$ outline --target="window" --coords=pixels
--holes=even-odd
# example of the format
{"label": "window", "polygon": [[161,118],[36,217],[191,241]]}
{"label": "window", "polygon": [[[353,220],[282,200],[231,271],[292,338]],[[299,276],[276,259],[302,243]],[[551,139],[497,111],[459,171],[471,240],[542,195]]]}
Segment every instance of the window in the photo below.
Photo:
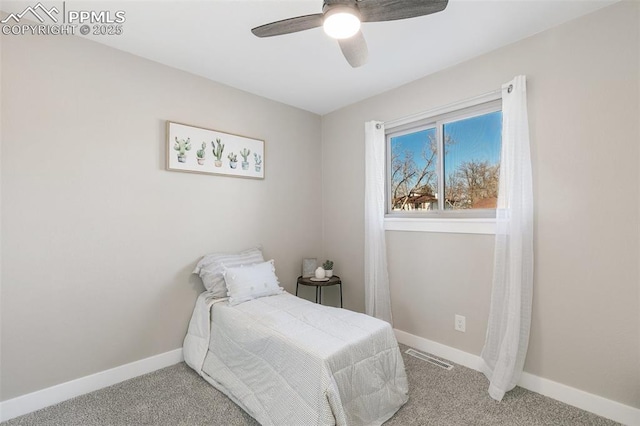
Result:
{"label": "window", "polygon": [[501,101],[497,100],[435,116],[388,130],[387,137],[387,216],[494,217],[497,198],[500,159],[502,118]]}

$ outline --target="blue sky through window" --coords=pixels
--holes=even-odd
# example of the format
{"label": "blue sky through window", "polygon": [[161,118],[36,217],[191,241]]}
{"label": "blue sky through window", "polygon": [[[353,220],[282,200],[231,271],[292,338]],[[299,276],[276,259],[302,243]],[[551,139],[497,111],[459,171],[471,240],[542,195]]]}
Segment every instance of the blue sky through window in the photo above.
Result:
{"label": "blue sky through window", "polygon": [[[452,122],[444,124],[444,135],[452,138],[456,142],[445,147],[445,175],[454,172],[463,162],[478,161],[486,161],[492,165],[498,164],[500,160],[501,141],[502,111],[495,112],[462,120]],[[425,161],[422,155],[425,144],[429,144],[429,137],[435,138],[436,131],[434,127],[416,132],[391,138],[392,147],[398,147],[401,155],[407,151],[412,152],[414,161],[419,168],[424,167]]]}
{"label": "blue sky through window", "polygon": [[445,140],[450,137],[455,143],[445,147],[445,175],[448,179],[450,174],[455,172],[463,162],[487,162],[491,165],[497,165],[500,161],[502,117],[502,111],[491,113],[444,124],[444,132]]}

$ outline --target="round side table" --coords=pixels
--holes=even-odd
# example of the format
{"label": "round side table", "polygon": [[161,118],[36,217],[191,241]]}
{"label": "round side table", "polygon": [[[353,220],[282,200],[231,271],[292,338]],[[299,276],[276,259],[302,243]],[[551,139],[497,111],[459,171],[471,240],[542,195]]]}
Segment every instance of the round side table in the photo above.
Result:
{"label": "round side table", "polygon": [[321,304],[322,288],[335,285],[339,285],[340,289],[340,307],[343,308],[342,285],[341,280],[339,276],[334,275],[325,281],[317,281],[310,279],[314,277],[307,277],[299,276],[297,280],[296,292],[296,296],[298,295],[298,291],[299,285],[312,286],[316,287],[316,298],[315,302]]}

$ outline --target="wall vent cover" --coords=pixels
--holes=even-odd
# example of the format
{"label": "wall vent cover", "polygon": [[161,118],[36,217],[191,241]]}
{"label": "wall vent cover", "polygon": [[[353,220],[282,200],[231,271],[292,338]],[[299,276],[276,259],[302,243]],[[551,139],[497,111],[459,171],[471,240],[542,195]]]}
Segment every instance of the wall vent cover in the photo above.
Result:
{"label": "wall vent cover", "polygon": [[409,355],[422,360],[430,363],[444,369],[449,370],[453,369],[453,365],[449,364],[445,362],[413,349],[408,349],[405,353]]}

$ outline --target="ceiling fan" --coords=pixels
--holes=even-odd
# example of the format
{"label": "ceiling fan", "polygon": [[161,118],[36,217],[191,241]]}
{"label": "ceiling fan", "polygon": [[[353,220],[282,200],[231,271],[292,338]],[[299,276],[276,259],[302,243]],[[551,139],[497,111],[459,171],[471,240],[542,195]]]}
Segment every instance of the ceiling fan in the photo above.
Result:
{"label": "ceiling fan", "polygon": [[368,54],[368,50],[366,42],[360,29],[361,22],[377,22],[398,20],[422,16],[442,11],[446,8],[448,0],[324,0],[322,13],[300,16],[270,23],[256,27],[251,30],[253,34],[259,37],[268,37],[287,34],[306,30],[322,26],[326,34],[337,40],[346,59],[353,68],[366,64]]}

